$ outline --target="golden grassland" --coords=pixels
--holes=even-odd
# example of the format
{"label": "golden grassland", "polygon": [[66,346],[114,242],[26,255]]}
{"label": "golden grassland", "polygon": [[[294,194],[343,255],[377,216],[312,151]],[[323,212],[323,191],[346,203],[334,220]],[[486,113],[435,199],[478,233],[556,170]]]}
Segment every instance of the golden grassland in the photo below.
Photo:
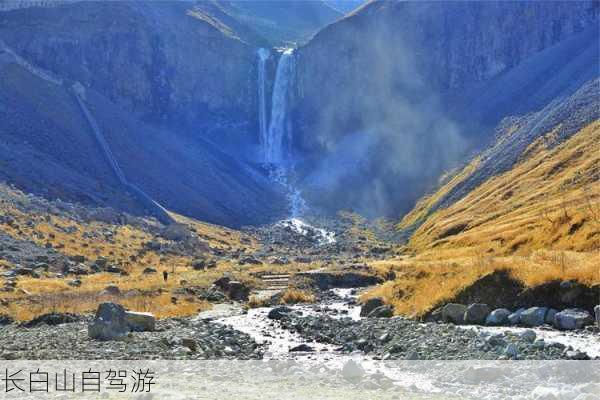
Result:
{"label": "golden grassland", "polygon": [[[196,272],[192,267],[193,258],[161,253],[143,248],[145,243],[152,240],[162,242],[167,241],[132,225],[114,225],[98,222],[83,223],[67,218],[50,215],[38,215],[22,212],[3,202],[0,212],[14,218],[15,224],[0,224],[0,229],[17,239],[30,240],[41,246],[50,245],[67,256],[83,256],[92,261],[104,256],[110,263],[119,265],[127,272],[127,276],[108,273],[100,273],[79,277],[81,285],[77,287],[67,285],[75,276],[59,278],[43,273],[41,278],[19,277],[16,292],[0,292],[0,314],[9,315],[17,320],[28,320],[42,314],[53,312],[85,313],[94,311],[100,301],[116,301],[133,310],[153,312],[158,318],[193,315],[199,311],[209,308],[210,304],[191,295],[175,295],[171,293],[174,289],[190,287],[208,287],[217,279],[228,273],[253,288],[260,288],[263,282],[255,276],[262,272],[281,271],[281,266],[268,264],[258,265],[239,265],[235,259],[220,260],[215,268]],[[195,231],[201,240],[214,249],[236,250],[243,249],[251,253],[259,247],[255,239],[238,231],[204,223],[178,215],[172,214],[176,220],[187,225]],[[317,268],[322,264],[292,264],[284,266],[286,272],[294,272]],[[118,296],[100,295],[108,285],[117,285],[122,293]],[[5,260],[0,260],[0,272],[13,267]],[[158,274],[143,274],[143,270],[148,267],[156,269]],[[162,271],[167,271],[169,275],[167,282],[163,280]],[[112,232],[108,237],[101,232]]]}
{"label": "golden grassland", "polygon": [[[404,251],[412,256],[371,263],[372,267],[383,272],[394,270],[397,279],[366,294],[364,298],[381,296],[395,306],[396,313],[417,316],[423,315],[440,302],[451,299],[461,290],[479,278],[496,270],[505,269],[528,286],[534,286],[553,280],[573,279],[589,285],[600,283],[600,121],[595,121],[556,148],[546,145],[554,133],[550,133],[531,145],[514,168],[485,182],[456,203],[445,209],[434,212],[415,232]],[[427,199],[402,221],[401,226],[408,226],[424,216],[434,203]],[[456,184],[454,178],[429,199],[439,199]],[[455,179],[462,179],[470,173],[470,164]]]}
{"label": "golden grassland", "polygon": [[291,288],[286,290],[283,294],[281,298],[281,303],[284,304],[312,303],[314,303],[316,298],[313,294],[307,291],[296,289]]}

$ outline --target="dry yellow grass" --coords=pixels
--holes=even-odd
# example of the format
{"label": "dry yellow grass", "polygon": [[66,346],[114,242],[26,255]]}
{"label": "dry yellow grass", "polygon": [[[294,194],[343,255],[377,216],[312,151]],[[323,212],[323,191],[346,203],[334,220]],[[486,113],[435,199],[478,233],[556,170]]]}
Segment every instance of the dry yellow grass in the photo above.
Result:
{"label": "dry yellow grass", "polygon": [[526,256],[498,256],[476,255],[450,258],[441,253],[439,257],[424,256],[408,257],[402,259],[373,262],[370,267],[383,271],[394,271],[396,279],[370,291],[363,296],[362,300],[373,297],[381,297],[394,306],[397,314],[413,316],[422,316],[438,304],[451,299],[462,290],[480,278],[494,271],[503,270],[509,271],[510,275],[522,282],[527,286],[532,287],[554,280],[576,280],[589,285],[600,284],[600,252],[587,253],[555,250],[537,250]]}
{"label": "dry yellow grass", "polygon": [[290,304],[307,303],[311,303],[315,302],[315,297],[313,294],[306,291],[295,289],[287,289],[283,294],[281,300],[281,304]]}
{"label": "dry yellow grass", "polygon": [[453,205],[430,216],[411,238],[409,248],[416,252],[439,251],[443,249],[475,249],[487,254],[504,255],[518,254],[526,255],[537,249],[556,249],[589,252],[600,248],[600,122],[596,121],[583,129],[564,143],[553,148],[546,148],[542,139],[528,149],[528,156],[510,171],[490,179]]}
{"label": "dry yellow grass", "polygon": [[411,211],[403,217],[401,221],[397,226],[398,229],[404,229],[409,228],[420,221],[426,218],[434,205],[460,183],[470,176],[476,169],[480,163],[480,159],[477,157],[472,161],[460,172],[450,177],[449,181],[433,194],[425,197],[419,201]]}
{"label": "dry yellow grass", "polygon": [[[528,286],[535,286],[555,279],[562,280],[573,279],[589,285],[600,284],[600,121],[595,121],[556,148],[547,146],[555,133],[551,132],[531,145],[523,154],[519,163],[511,170],[488,180],[452,206],[434,213],[416,230],[405,250],[413,256],[372,263],[372,267],[384,273],[392,269],[398,278],[368,293],[364,297],[382,296],[395,307],[396,313],[415,316],[423,315],[440,302],[451,299],[461,290],[488,273],[504,269]],[[409,226],[425,216],[435,202],[472,171],[470,165],[436,193],[423,201],[402,221],[401,226]]]}
{"label": "dry yellow grass", "polygon": [[[24,213],[8,202],[0,204],[0,213],[13,217],[15,224],[0,224],[0,230],[20,240],[30,240],[41,246],[50,245],[67,256],[82,256],[91,261],[103,256],[112,264],[117,264],[128,272],[130,276],[102,273],[79,277],[81,284],[78,288],[70,286],[66,283],[76,277],[71,276],[61,279],[45,274],[40,278],[19,277],[16,291],[0,293],[0,314],[7,314],[19,320],[26,320],[41,314],[56,311],[78,313],[94,311],[99,301],[107,298],[98,294],[108,285],[117,285],[124,295],[114,299],[127,307],[141,311],[151,311],[159,318],[194,314],[199,310],[209,307],[208,303],[190,297],[180,296],[173,302],[170,293],[173,289],[184,286],[208,286],[226,272],[233,272],[238,279],[253,285],[259,284],[251,274],[253,268],[245,268],[233,262],[220,262],[216,268],[205,271],[195,271],[191,268],[192,258],[161,253],[144,249],[144,243],[152,240],[166,243],[164,239],[152,235],[134,226],[128,225],[113,225],[99,222],[83,223],[73,219],[44,214]],[[174,214],[175,219],[190,226],[200,238],[213,248],[235,251],[242,248],[251,253],[258,247],[257,241],[240,232],[200,222]],[[0,260],[0,271],[14,267],[5,260]],[[151,267],[157,270],[158,274],[142,274],[143,269]],[[162,271],[169,271],[168,282],[163,282]],[[113,232],[106,236],[102,232]]]}

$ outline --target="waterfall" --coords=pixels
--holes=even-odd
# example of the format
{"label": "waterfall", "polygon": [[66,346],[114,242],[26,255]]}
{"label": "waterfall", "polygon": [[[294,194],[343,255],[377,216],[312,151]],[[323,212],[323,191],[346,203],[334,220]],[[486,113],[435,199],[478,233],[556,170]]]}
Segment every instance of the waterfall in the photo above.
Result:
{"label": "waterfall", "polygon": [[268,139],[266,106],[266,96],[265,91],[266,73],[265,68],[266,62],[270,55],[270,51],[261,47],[258,51],[258,100],[259,108],[258,112],[259,118],[260,142],[263,144],[263,148]]}
{"label": "waterfall", "polygon": [[291,147],[291,126],[288,119],[288,105],[295,67],[295,61],[293,49],[287,49],[281,55],[277,68],[274,89],[273,88],[271,118],[268,130],[263,141],[264,159],[265,163],[279,165],[285,161]]}
{"label": "waterfall", "polygon": [[297,217],[303,214],[307,207],[300,191],[291,182],[290,175],[293,171],[293,166],[290,161],[291,153],[292,136],[291,121],[289,117],[289,110],[290,92],[293,87],[295,68],[295,60],[293,49],[287,49],[282,52],[277,67],[272,97],[270,121],[267,127],[266,98],[265,83],[266,79],[265,64],[270,55],[269,51],[261,48],[258,52],[258,91],[260,140],[264,165],[269,169],[269,176],[271,180],[280,184],[285,188],[291,217]]}

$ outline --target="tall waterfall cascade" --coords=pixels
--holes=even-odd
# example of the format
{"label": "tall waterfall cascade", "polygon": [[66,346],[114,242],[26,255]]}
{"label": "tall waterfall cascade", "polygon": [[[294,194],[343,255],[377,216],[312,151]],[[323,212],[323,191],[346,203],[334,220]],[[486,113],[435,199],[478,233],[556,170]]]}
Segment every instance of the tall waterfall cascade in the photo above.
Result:
{"label": "tall waterfall cascade", "polygon": [[293,49],[286,49],[281,53],[277,68],[272,96],[270,121],[267,125],[266,98],[266,62],[271,55],[267,49],[258,49],[258,95],[260,140],[263,162],[269,170],[269,174],[271,179],[285,187],[287,194],[291,217],[298,217],[306,210],[306,204],[300,192],[290,181],[290,174],[294,168],[291,162],[292,129],[289,115],[289,108],[291,92],[293,88],[295,71],[295,57]]}
{"label": "tall waterfall cascade", "polygon": [[270,56],[270,51],[261,47],[258,51],[258,103],[259,109],[258,111],[259,121],[260,141],[264,149],[264,145],[268,140],[268,128],[267,123],[266,100],[266,62]]}
{"label": "tall waterfall cascade", "polygon": [[272,97],[272,106],[270,124],[263,145],[265,163],[279,165],[285,163],[290,155],[292,132],[288,113],[289,107],[290,94],[294,79],[295,67],[295,57],[292,49],[287,49],[281,55],[278,63]]}

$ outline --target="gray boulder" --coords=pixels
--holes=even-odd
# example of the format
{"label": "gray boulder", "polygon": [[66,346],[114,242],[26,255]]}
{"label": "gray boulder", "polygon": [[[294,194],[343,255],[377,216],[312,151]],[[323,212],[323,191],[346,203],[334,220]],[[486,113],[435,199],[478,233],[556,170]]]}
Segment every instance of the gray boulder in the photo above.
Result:
{"label": "gray boulder", "polygon": [[385,305],[383,299],[379,297],[369,299],[362,305],[360,313],[361,318],[362,317],[367,317],[371,312],[377,308],[382,306]]}
{"label": "gray boulder", "polygon": [[467,309],[465,305],[453,303],[450,303],[445,305],[442,309],[442,320],[445,322],[450,322],[456,324],[464,324],[464,316]]}
{"label": "gray boulder", "polygon": [[487,317],[490,313],[491,310],[487,304],[475,303],[468,306],[465,312],[464,317],[464,322],[468,324],[475,324],[480,325],[485,323]]}
{"label": "gray boulder", "polygon": [[521,321],[521,315],[525,310],[524,308],[520,308],[515,312],[509,315],[508,317],[508,321],[510,325],[518,325]]}
{"label": "gray boulder", "polygon": [[291,313],[292,311],[293,310],[288,307],[284,306],[280,306],[274,308],[268,313],[267,318],[274,320],[280,320]]}
{"label": "gray boulder", "polygon": [[389,305],[384,305],[379,307],[378,307],[373,310],[368,315],[369,318],[391,318],[393,315],[393,307]]}
{"label": "gray boulder", "polygon": [[130,330],[138,332],[155,331],[156,320],[152,313],[137,312],[127,311],[125,314],[125,318],[130,329]]}
{"label": "gray boulder", "polygon": [[600,329],[600,305],[598,305],[594,307],[595,319],[596,323]]}
{"label": "gray boulder", "polygon": [[546,314],[545,321],[546,324],[552,325],[554,322],[555,315],[558,313],[558,310],[551,308],[549,308]]}
{"label": "gray boulder", "polygon": [[581,329],[588,325],[594,324],[594,320],[588,312],[584,310],[574,309],[567,309],[560,312],[556,313],[554,320],[554,325],[557,329],[566,330],[570,330]]}
{"label": "gray boulder", "polygon": [[545,319],[548,309],[549,308],[543,307],[534,307],[527,309],[521,313],[520,323],[525,326],[532,327],[540,326],[545,323]]}
{"label": "gray boulder", "polygon": [[117,296],[121,294],[120,288],[118,286],[114,285],[107,285],[100,293],[100,295]]}
{"label": "gray boulder", "polygon": [[512,313],[507,309],[501,308],[492,311],[487,317],[485,321],[485,325],[490,326],[498,326],[507,325],[509,322],[509,317]]}
{"label": "gray boulder", "polygon": [[88,334],[91,339],[104,340],[117,340],[126,336],[129,332],[129,325],[126,319],[126,313],[124,308],[118,304],[108,302],[99,304],[94,320],[88,325]]}
{"label": "gray boulder", "polygon": [[230,281],[227,287],[226,292],[229,298],[235,301],[247,301],[249,296],[250,290],[246,285],[238,281]]}

